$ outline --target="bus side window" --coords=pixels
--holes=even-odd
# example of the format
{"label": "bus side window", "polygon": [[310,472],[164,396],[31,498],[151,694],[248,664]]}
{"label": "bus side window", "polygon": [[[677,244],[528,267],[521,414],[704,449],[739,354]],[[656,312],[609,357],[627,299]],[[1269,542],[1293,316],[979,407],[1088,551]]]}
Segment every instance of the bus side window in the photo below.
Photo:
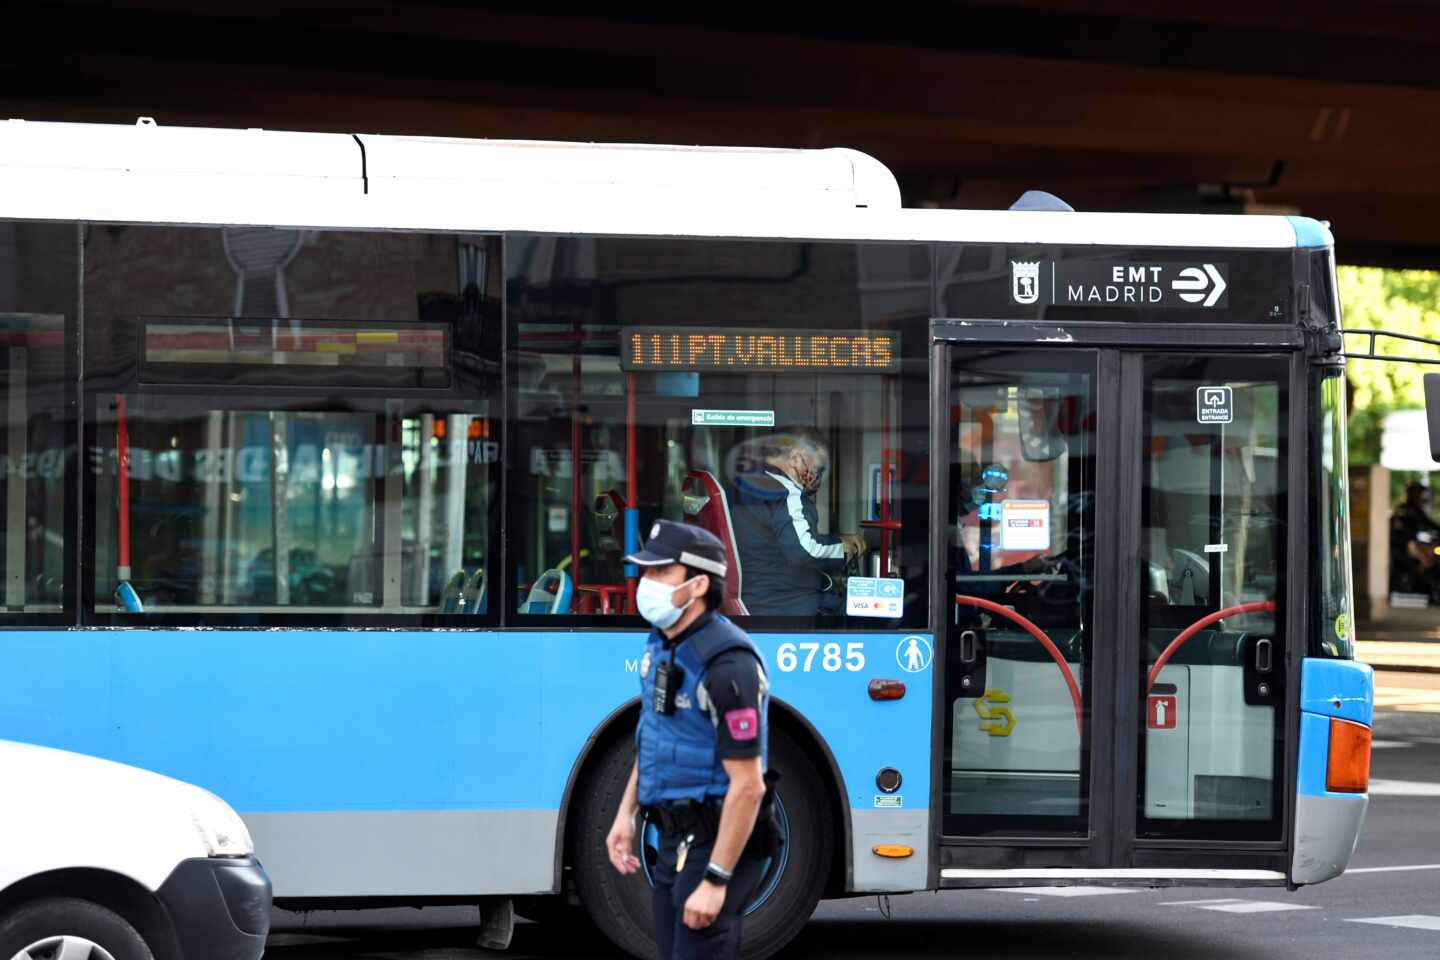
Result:
{"label": "bus side window", "polygon": [[[123,617],[134,605],[173,623],[241,621],[269,625],[411,625],[423,617],[475,614],[481,608],[488,557],[497,555],[499,436],[491,417],[491,395],[499,383],[500,243],[497,237],[387,232],[131,226],[89,232],[84,275],[87,369],[114,371],[103,387],[89,387],[83,406],[91,421],[95,536],[93,542],[93,618]],[[261,256],[284,254],[255,277]],[[114,597],[127,584],[135,604]]]}
{"label": "bus side window", "polygon": [[777,626],[893,629],[927,623],[927,340],[903,332],[929,314],[929,256],[925,248],[874,251],[851,244],[635,239],[512,237],[506,279],[512,382],[508,495],[516,611],[526,617],[533,572],[553,568],[569,574],[574,599],[563,611],[586,617],[634,615],[632,597],[639,571],[623,563],[659,518],[695,523],[720,537],[729,556],[723,609],[731,615],[773,619]]}

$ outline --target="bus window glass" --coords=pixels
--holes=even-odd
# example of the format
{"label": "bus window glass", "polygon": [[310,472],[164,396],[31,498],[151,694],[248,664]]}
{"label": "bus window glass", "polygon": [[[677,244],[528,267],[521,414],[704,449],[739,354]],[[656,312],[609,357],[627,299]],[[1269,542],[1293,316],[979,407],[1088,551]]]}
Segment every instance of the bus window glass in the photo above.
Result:
{"label": "bus window glass", "polygon": [[1353,658],[1355,633],[1349,529],[1345,380],[1342,373],[1324,379],[1321,384],[1320,417],[1321,467],[1319,480],[1320,556],[1322,589],[1320,650],[1324,655],[1337,658]]}
{"label": "bus window glass", "polygon": [[712,530],[731,548],[725,611],[781,624],[882,628],[926,622],[925,409],[929,256],[927,248],[704,241],[572,240],[518,237],[507,256],[512,372],[510,495],[513,571],[511,607],[518,614],[625,615],[635,574],[623,564],[629,522],[631,542],[643,542],[656,518],[690,522]]}
{"label": "bus window glass", "polygon": [[952,363],[947,421],[949,512],[945,525],[950,617],[946,625],[945,832],[954,835],[1081,834],[1087,829],[1091,736],[1087,705],[1093,696],[1096,430],[1094,355],[1086,353],[990,353],[957,349]]}
{"label": "bus window glass", "polygon": [[0,522],[5,533],[0,565],[6,621],[60,612],[68,594],[66,549],[71,539],[74,410],[67,372],[70,342],[67,333],[77,311],[78,233],[74,224],[0,223],[0,404],[5,412],[0,424]]}
{"label": "bus window glass", "polygon": [[246,617],[323,616],[465,614],[486,613],[498,445],[492,433],[490,397],[497,375],[499,244],[494,239],[420,235],[95,227],[86,257],[87,321],[98,342],[86,348],[110,375],[90,378],[90,463],[95,492],[94,611],[105,614],[125,612],[127,586],[144,614],[184,616],[212,612]]}
{"label": "bus window glass", "polygon": [[1276,715],[1284,684],[1283,634],[1286,563],[1286,359],[1225,357],[1151,358],[1146,363],[1144,474],[1141,508],[1141,674],[1146,694],[1142,719],[1140,835],[1158,837],[1213,836],[1218,823],[1235,839],[1269,839],[1280,828],[1278,792],[1283,728]]}

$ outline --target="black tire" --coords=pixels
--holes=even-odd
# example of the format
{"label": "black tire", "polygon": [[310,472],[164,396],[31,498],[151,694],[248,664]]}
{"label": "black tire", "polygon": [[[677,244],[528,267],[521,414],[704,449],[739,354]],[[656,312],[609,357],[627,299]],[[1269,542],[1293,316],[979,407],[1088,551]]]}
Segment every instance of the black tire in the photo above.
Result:
{"label": "black tire", "polygon": [[[789,840],[782,874],[772,893],[756,910],[745,917],[741,953],[748,960],[764,960],[779,951],[797,935],[811,916],[829,877],[833,828],[832,803],[822,786],[818,772],[795,741],[780,729],[771,729],[769,747],[769,766],[782,775],[775,790],[789,822]],[[576,789],[577,820],[569,853],[580,895],[592,921],[616,946],[644,960],[656,957],[650,887],[641,873],[624,878],[610,865],[605,843],[634,762],[633,741],[623,737],[609,747],[585,782]]]}
{"label": "black tire", "polygon": [[590,923],[589,916],[581,905],[569,903],[565,895],[541,895],[514,898],[514,909],[517,914],[533,922],[547,926],[572,927],[578,923],[582,929],[588,928]]}
{"label": "black tire", "polygon": [[0,920],[0,957],[8,958],[51,938],[66,936],[81,937],[102,948],[117,960],[155,960],[152,951],[137,931],[123,918],[109,909],[85,900],[55,897],[23,905]]}

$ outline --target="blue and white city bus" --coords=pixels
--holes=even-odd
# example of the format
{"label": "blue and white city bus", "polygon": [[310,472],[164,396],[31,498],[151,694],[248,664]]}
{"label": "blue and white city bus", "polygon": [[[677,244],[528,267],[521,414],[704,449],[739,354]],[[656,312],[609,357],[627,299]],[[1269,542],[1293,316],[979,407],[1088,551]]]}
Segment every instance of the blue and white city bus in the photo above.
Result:
{"label": "blue and white city bus", "polygon": [[[821,897],[962,887],[1086,884],[1300,887],[1343,872],[1366,810],[1373,681],[1355,659],[1346,507],[1345,410],[1332,237],[1305,218],[901,210],[893,176],[861,153],[516,143],[8,122],[0,125],[0,336],[4,440],[0,736],[110,757],[204,785],[243,812],[282,906],[480,903],[490,916],[550,916],[581,905],[615,943],[640,956],[652,949],[645,878],[614,875],[602,845],[631,764],[643,622],[632,612],[636,572],[621,561],[658,517],[700,523],[723,537],[732,560],[725,607],[765,651],[773,684],[771,755],[788,839],[747,919],[747,953],[768,956],[795,935]],[[791,443],[805,443],[828,464],[815,499],[821,534],[863,534],[870,550],[849,566],[793,515],[794,566],[814,570],[815,598],[790,604],[755,586],[753,535],[735,533],[747,482]]]}

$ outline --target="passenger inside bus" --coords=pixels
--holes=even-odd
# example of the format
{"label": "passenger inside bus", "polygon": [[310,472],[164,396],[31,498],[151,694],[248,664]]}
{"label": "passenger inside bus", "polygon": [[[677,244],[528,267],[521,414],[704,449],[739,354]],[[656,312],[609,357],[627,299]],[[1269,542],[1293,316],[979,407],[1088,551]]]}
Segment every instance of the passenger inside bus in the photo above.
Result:
{"label": "passenger inside bus", "polygon": [[736,546],[748,575],[743,601],[753,615],[814,616],[819,613],[838,614],[843,610],[843,597],[835,589],[837,577],[845,571],[848,560],[863,555],[867,548],[864,538],[857,534],[830,535],[820,532],[815,497],[831,460],[828,449],[813,433],[793,429],[756,442],[758,455],[735,480],[731,508]]}

